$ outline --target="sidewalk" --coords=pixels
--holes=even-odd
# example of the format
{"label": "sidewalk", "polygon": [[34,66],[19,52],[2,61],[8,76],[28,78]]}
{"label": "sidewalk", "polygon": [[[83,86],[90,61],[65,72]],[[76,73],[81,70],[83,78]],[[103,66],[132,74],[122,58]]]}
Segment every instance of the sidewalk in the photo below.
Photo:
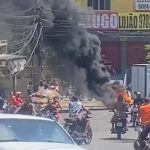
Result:
{"label": "sidewalk", "polygon": [[[82,101],[83,107],[84,105],[87,109],[92,110],[107,110],[106,106],[104,106],[104,104],[100,101],[93,100],[91,101]],[[63,110],[61,110],[62,113],[66,112],[66,114],[69,110],[68,111],[69,101],[61,101],[61,103]]]}

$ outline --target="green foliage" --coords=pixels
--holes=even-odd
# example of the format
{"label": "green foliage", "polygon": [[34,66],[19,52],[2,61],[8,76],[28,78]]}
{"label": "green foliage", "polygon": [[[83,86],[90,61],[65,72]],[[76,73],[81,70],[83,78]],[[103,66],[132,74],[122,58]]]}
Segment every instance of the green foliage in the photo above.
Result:
{"label": "green foliage", "polygon": [[146,60],[149,65],[150,63],[150,44],[146,45],[145,44],[145,49],[147,52]]}

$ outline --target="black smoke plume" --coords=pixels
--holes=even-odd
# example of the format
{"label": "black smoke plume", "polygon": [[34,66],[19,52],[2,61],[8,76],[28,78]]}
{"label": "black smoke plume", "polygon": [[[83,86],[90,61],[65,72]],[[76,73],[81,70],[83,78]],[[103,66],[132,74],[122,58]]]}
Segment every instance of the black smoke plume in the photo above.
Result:
{"label": "black smoke plume", "polygon": [[[100,94],[99,87],[109,81],[110,76],[102,62],[101,53],[101,43],[98,37],[95,35],[88,33],[81,25],[83,22],[83,14],[72,0],[40,0],[40,10],[42,19],[41,20],[43,27],[43,33],[44,45],[50,49],[48,50],[53,50],[55,54],[54,53],[54,58],[57,58],[59,64],[66,66],[70,66],[70,64],[74,66],[80,70],[81,68],[84,79],[78,79],[79,86],[82,82],[86,86],[87,86],[90,91],[94,91],[98,95]],[[13,6],[11,8],[19,10],[24,10],[31,7],[36,1],[34,0],[6,0],[7,2],[11,1]],[[69,74],[63,76],[70,76],[72,77],[81,72],[76,71]],[[1,3],[4,0],[0,0]],[[53,68],[57,68],[54,65]]]}

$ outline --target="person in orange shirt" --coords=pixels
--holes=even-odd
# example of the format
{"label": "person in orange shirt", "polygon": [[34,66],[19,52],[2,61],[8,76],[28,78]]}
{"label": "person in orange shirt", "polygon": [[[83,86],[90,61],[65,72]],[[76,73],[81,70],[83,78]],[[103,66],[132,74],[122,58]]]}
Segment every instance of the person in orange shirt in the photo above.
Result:
{"label": "person in orange shirt", "polygon": [[129,106],[133,104],[133,99],[132,99],[130,95],[129,97],[129,94],[127,90],[122,91],[117,93],[118,96],[121,95],[123,96],[124,100],[125,103]]}
{"label": "person in orange shirt", "polygon": [[144,105],[140,106],[139,111],[139,116],[141,123],[141,125],[145,126],[144,127],[138,138],[135,142],[134,144],[135,148],[136,149],[140,149],[138,148],[143,149],[144,149],[146,145],[145,139],[146,141],[148,137],[148,135],[150,132],[150,99],[145,99],[143,104]]}
{"label": "person in orange shirt", "polygon": [[146,126],[149,122],[150,124],[150,99],[145,99],[143,105],[139,107],[138,116],[139,114],[139,120],[141,125]]}

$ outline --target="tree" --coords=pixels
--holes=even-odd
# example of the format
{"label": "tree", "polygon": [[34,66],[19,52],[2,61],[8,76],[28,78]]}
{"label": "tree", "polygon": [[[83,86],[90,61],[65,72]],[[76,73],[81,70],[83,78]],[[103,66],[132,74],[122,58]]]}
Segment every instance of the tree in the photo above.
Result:
{"label": "tree", "polygon": [[149,65],[150,63],[150,44],[146,45],[145,46],[145,50],[147,51],[146,60]]}

